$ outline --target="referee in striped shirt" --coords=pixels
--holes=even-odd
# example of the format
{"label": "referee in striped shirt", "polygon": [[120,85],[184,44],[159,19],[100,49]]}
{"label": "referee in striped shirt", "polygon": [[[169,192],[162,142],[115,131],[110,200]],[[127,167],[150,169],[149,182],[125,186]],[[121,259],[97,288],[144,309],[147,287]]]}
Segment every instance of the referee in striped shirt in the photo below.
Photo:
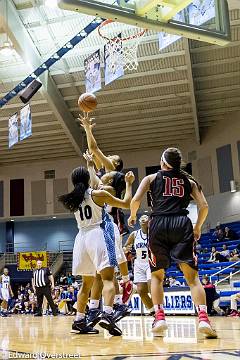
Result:
{"label": "referee in striped shirt", "polygon": [[45,296],[52,310],[53,315],[57,317],[57,312],[56,307],[53,301],[51,292],[54,288],[54,279],[52,274],[49,268],[43,268],[42,265],[42,261],[38,259],[37,263],[37,267],[33,272],[32,284],[34,292],[35,294],[36,292],[37,300],[38,310],[35,316],[42,316],[42,311],[43,297]]}

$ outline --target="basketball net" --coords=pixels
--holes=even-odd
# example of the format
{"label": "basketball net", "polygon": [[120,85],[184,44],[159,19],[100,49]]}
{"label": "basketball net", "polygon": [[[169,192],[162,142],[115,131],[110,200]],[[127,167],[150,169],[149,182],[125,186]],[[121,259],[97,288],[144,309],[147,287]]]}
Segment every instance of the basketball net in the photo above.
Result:
{"label": "basketball net", "polygon": [[108,66],[112,72],[116,71],[118,67],[123,67],[124,71],[125,70],[133,71],[137,69],[138,65],[138,47],[140,43],[141,39],[146,32],[146,29],[140,29],[136,27],[119,24],[109,19],[106,20],[99,26],[98,31],[100,36],[107,41],[106,48],[106,54],[109,58],[109,62]]}

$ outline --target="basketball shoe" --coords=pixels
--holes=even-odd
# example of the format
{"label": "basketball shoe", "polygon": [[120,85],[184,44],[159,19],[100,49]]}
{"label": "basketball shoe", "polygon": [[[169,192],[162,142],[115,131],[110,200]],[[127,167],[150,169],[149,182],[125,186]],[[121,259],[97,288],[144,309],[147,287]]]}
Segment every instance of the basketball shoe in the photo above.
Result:
{"label": "basketball shoe", "polygon": [[213,338],[211,339],[217,338],[217,334],[215,330],[212,326],[208,318],[208,317],[207,313],[203,310],[200,310],[198,314],[198,318],[199,322],[198,328],[199,332],[205,335],[207,339],[208,338]]}
{"label": "basketball shoe", "polygon": [[231,310],[230,314],[227,316],[232,317],[240,317],[240,313],[236,310]]}
{"label": "basketball shoe", "polygon": [[123,289],[122,301],[124,304],[127,303],[131,296],[133,291],[133,285],[132,281],[128,281],[127,283],[123,282],[120,284]]}
{"label": "basketball shoe", "polygon": [[120,336],[122,335],[122,331],[121,330],[115,323],[113,319],[113,314],[108,314],[104,312],[102,314],[101,320],[99,321],[99,325],[103,328],[107,330],[108,330],[109,334],[113,336]]}
{"label": "basketball shoe", "polygon": [[102,313],[99,309],[89,309],[87,315],[87,326],[89,326],[93,327],[100,321]]}
{"label": "basketball shoe", "polygon": [[87,325],[86,319],[81,319],[81,320],[73,322],[72,327],[71,333],[82,334],[99,334],[99,332],[98,330],[93,328],[93,327]]}
{"label": "basketball shoe", "polygon": [[131,313],[132,309],[131,309],[125,304],[114,304],[113,308],[114,310],[113,318],[114,322],[118,322],[119,321],[123,318]]}
{"label": "basketball shoe", "polygon": [[152,325],[152,331],[155,337],[156,336],[164,336],[165,329],[166,331],[168,327],[166,322],[165,317],[164,311],[163,309],[159,309],[159,310],[155,312],[155,318]]}

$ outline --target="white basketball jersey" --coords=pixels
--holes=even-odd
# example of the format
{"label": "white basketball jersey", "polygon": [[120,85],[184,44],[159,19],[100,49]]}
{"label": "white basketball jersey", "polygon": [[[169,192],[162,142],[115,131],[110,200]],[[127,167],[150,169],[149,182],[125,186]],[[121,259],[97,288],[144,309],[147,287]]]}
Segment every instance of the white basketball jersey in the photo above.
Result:
{"label": "white basketball jersey", "polygon": [[148,235],[144,233],[143,233],[141,229],[140,229],[135,232],[135,234],[134,247],[136,251],[136,261],[148,262]]}
{"label": "white basketball jersey", "polygon": [[10,277],[5,275],[6,274],[2,274],[2,282],[1,284],[3,289],[8,289],[10,284]]}
{"label": "white basketball jersey", "polygon": [[78,211],[75,212],[75,217],[77,221],[78,227],[80,229],[89,227],[101,224],[103,219],[103,213],[104,209],[93,201],[91,193],[93,191],[90,187],[85,193],[84,201],[82,203]]}

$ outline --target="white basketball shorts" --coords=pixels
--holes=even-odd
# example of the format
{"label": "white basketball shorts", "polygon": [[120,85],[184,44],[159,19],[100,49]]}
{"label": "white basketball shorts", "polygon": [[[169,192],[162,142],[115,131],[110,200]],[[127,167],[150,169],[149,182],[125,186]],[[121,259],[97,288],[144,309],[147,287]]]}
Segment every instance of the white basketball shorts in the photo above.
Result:
{"label": "white basketball shorts", "polygon": [[10,295],[9,290],[8,288],[1,288],[0,294],[0,298],[3,300],[8,301],[10,299]]}
{"label": "white basketball shorts", "polygon": [[134,283],[145,283],[151,280],[151,273],[150,266],[148,262],[140,262],[135,260],[134,265]]}
{"label": "white basketball shorts", "polygon": [[110,237],[106,237],[103,229],[99,225],[89,228],[81,229],[75,239],[73,251],[73,256],[72,273],[74,276],[78,275],[95,276],[96,272],[100,272],[104,269],[108,267],[113,267],[117,264],[114,243]]}

